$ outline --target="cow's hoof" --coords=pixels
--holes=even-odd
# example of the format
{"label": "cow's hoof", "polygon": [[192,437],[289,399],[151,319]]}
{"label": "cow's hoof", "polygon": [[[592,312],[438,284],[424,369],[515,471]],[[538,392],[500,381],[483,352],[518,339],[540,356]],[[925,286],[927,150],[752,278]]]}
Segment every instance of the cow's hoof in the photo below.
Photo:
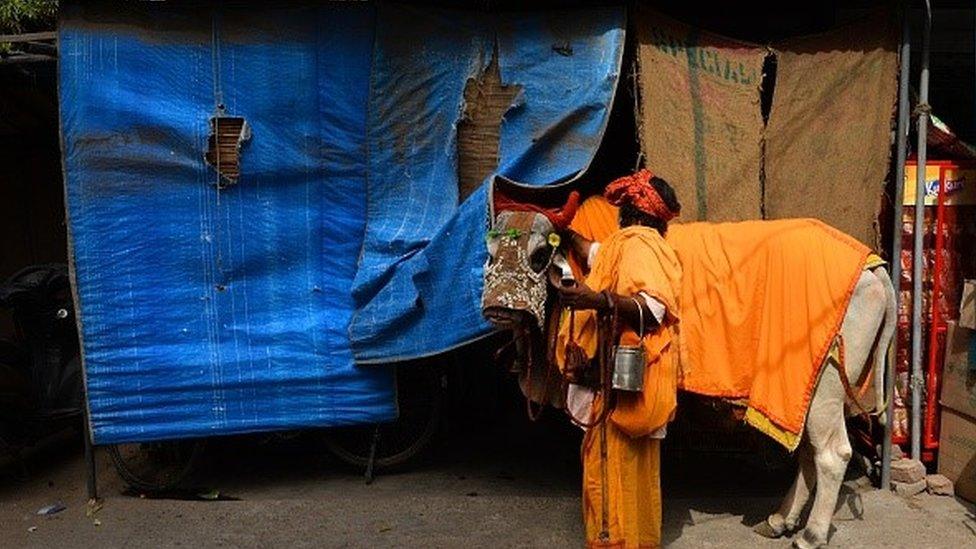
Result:
{"label": "cow's hoof", "polygon": [[760,536],[771,539],[775,539],[781,537],[785,534],[785,529],[780,529],[778,530],[771,525],[767,519],[757,524],[753,527],[753,531]]}
{"label": "cow's hoof", "polygon": [[826,544],[815,540],[808,530],[804,530],[801,534],[794,539],[792,546],[797,549],[817,549],[828,546]]}

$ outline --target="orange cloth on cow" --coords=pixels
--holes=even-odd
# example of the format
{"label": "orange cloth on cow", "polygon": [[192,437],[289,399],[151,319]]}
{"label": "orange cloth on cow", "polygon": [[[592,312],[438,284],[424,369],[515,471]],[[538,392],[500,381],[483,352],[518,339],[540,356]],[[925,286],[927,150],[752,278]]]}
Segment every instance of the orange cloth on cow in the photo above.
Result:
{"label": "orange cloth on cow", "polygon": [[[676,405],[677,377],[677,358],[673,328],[677,320],[677,297],[681,271],[676,255],[655,230],[643,227],[629,227],[615,233],[602,243],[586,283],[593,291],[609,290],[618,295],[631,296],[644,292],[664,304],[667,310],[663,326],[644,337],[645,359],[644,388],[641,393],[616,392],[616,405],[605,425],[588,430],[582,449],[584,471],[583,510],[587,541],[590,546],[631,547],[657,547],[660,543],[661,511],[659,477],[659,442],[648,436],[672,419]],[[597,320],[595,311],[579,310],[575,314],[573,339],[592,357],[597,353]],[[603,461],[599,435],[606,428],[607,443],[606,466],[608,543],[601,543],[599,537],[603,527]],[[565,348],[570,336],[567,314],[563,319],[556,348],[558,365],[565,365]],[[634,345],[640,340],[633,330],[625,330],[620,339],[621,344]],[[592,414],[598,415],[603,400],[597,397]]]}
{"label": "orange cloth on cow", "polygon": [[[851,237],[814,219],[796,219],[715,224],[699,223],[670,226],[667,240],[679,257],[682,266],[680,343],[682,388],[695,393],[732,398],[747,398],[749,408],[793,435],[801,435],[810,399],[826,355],[840,328],[851,295],[868,257],[869,249]],[[797,436],[784,443],[794,447],[800,441]],[[764,425],[749,421],[761,429]]]}
{"label": "orange cloth on cow", "polygon": [[580,205],[574,218],[570,225],[571,229],[589,240],[600,242],[606,241],[611,235],[619,230],[619,208],[611,205],[607,199],[601,195],[595,195],[587,199]]}
{"label": "orange cloth on cow", "polygon": [[[837,334],[858,277],[869,261],[869,249],[849,236],[813,219],[714,223],[670,224],[666,240],[679,257],[683,273],[679,309],[680,389],[704,395],[748,400],[746,421],[792,450],[799,443],[812,393],[828,351]],[[617,228],[617,210],[600,195],[587,199],[580,207],[570,227],[585,238],[604,242]]]}
{"label": "orange cloth on cow", "polygon": [[[598,427],[588,430],[583,440],[582,455],[584,469],[583,484],[583,510],[587,547],[654,548],[661,545],[662,506],[660,488],[660,440],[646,436],[633,438],[620,431],[612,422],[606,422],[603,427]],[[607,461],[608,541],[602,544],[598,538],[603,527],[602,502],[602,474],[600,458],[600,432],[604,427],[607,431]]]}

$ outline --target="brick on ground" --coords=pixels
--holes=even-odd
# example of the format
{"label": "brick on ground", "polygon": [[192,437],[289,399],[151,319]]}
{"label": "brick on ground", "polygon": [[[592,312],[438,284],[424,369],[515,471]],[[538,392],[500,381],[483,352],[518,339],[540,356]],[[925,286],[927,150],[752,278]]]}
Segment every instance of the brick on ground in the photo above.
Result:
{"label": "brick on ground", "polygon": [[891,457],[892,461],[897,461],[902,459],[906,457],[900,445],[892,444],[891,449]]}
{"label": "brick on ground", "polygon": [[924,481],[926,477],[926,470],[924,464],[917,460],[905,458],[891,462],[891,480],[899,483],[912,484],[920,481]]}
{"label": "brick on ground", "polygon": [[952,481],[945,476],[940,474],[935,474],[926,476],[927,488],[930,494],[948,496],[954,496],[954,486]]}

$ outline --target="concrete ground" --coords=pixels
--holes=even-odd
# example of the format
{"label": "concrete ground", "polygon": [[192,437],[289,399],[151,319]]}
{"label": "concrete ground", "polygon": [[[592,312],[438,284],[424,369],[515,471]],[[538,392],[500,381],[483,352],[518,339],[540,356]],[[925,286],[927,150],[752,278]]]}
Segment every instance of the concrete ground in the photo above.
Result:
{"label": "concrete ground", "polygon": [[[82,457],[74,439],[31,456],[29,480],[17,480],[8,466],[0,478],[0,547],[400,547],[579,547],[582,541],[577,433],[542,425],[516,432],[495,427],[481,431],[463,425],[439,444],[430,459],[410,471],[380,476],[368,487],[358,475],[325,456],[310,435],[287,441],[262,442],[261,436],[215,441],[208,452],[209,465],[202,474],[201,489],[216,489],[238,501],[190,501],[174,499],[146,499],[126,494],[105,453],[99,454],[100,486],[104,506],[92,517],[87,515]],[[789,481],[789,470],[771,473],[749,461],[710,455],[685,455],[665,463],[665,541],[669,547],[788,547],[788,540],[765,541],[752,533],[750,527],[773,509]],[[905,501],[885,490],[858,494],[846,489],[831,543],[833,547],[976,547],[976,517],[972,508],[952,498],[923,495]],[[68,509],[49,518],[35,515],[39,507],[61,501]]]}

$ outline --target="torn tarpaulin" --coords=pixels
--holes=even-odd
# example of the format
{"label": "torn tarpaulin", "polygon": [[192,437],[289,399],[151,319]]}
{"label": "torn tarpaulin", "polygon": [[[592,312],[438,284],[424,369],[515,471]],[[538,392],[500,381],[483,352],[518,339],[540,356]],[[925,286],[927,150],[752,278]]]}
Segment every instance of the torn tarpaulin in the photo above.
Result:
{"label": "torn tarpaulin", "polygon": [[[283,429],[383,422],[396,416],[391,368],[356,368],[349,339],[365,362],[437,353],[489,331],[479,309],[488,201],[482,184],[459,206],[457,132],[467,80],[484,73],[496,43],[499,83],[521,86],[523,101],[503,115],[497,142],[497,171],[535,185],[570,179],[587,166],[601,138],[617,81],[624,31],[623,8],[505,15],[443,11],[370,3],[298,3],[287,8],[236,9],[220,6],[202,16],[195,8],[174,3],[128,3],[123,6],[65,2],[58,40],[64,54],[59,70],[67,202],[83,338],[87,393],[96,444],[105,444]],[[205,158],[214,110],[219,104],[254,130],[239,156],[240,183],[217,192],[213,185],[217,173]],[[235,151],[241,133],[229,132],[227,145]]]}
{"label": "torn tarpaulin", "polygon": [[522,87],[516,84],[509,84],[501,81],[496,48],[487,67],[475,77],[469,78],[465,86],[463,96],[463,114],[457,126],[457,133],[459,193],[459,202],[463,202],[485,179],[497,170],[499,161],[499,151],[501,127],[505,114],[521,101]]}
{"label": "torn tarpaulin", "polygon": [[500,84],[521,87],[521,93],[501,120],[498,145],[497,173],[534,186],[570,180],[588,166],[603,135],[617,83],[623,47],[625,15],[622,8],[495,14],[432,10],[416,7],[380,4],[378,14],[368,129],[370,177],[366,235],[353,293],[358,308],[350,327],[350,337],[358,363],[383,362],[438,353],[490,332],[490,327],[480,314],[487,217],[487,195],[483,183],[458,206],[458,145],[454,129],[464,110],[464,89],[470,78],[485,74],[496,46]]}
{"label": "torn tarpaulin", "polygon": [[[267,430],[383,422],[396,417],[392,370],[355,368],[346,330],[354,307],[349,293],[359,254],[366,204],[365,128],[373,34],[373,6],[363,3],[333,3],[303,7],[199,10],[174,3],[128,3],[123,6],[65,2],[58,39],[65,54],[59,66],[66,195],[83,340],[88,405],[96,444],[220,435]],[[217,172],[205,159],[213,114],[220,104],[254,130],[241,151],[241,183],[216,191]],[[228,128],[226,146],[235,151],[244,124],[235,128],[220,117],[217,129]],[[211,23],[221,31],[222,41],[211,41]],[[219,75],[222,93],[216,97],[214,82]]]}

